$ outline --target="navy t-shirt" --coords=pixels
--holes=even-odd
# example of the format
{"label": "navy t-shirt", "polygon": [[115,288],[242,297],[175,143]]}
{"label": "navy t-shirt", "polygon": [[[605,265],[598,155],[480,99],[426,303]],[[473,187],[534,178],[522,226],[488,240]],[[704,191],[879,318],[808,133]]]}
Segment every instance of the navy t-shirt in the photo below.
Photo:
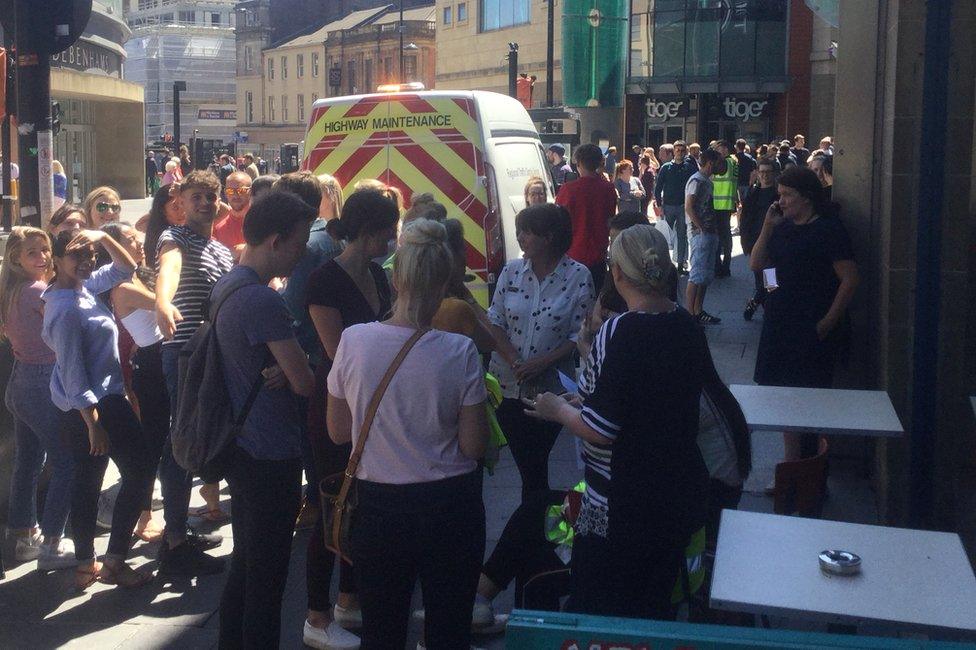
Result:
{"label": "navy t-shirt", "polygon": [[[228,284],[240,282],[242,276],[248,276],[255,283],[239,289],[227,298],[217,314],[216,327],[224,368],[224,375],[235,413],[241,410],[259,374],[265,366],[274,364],[267,343],[295,338],[292,317],[281,296],[261,281],[254,270],[245,266],[237,266],[219,280],[213,289],[213,298],[219,298]],[[257,460],[282,460],[300,458],[302,429],[298,397],[287,387],[272,389],[262,386],[236,443]]]}

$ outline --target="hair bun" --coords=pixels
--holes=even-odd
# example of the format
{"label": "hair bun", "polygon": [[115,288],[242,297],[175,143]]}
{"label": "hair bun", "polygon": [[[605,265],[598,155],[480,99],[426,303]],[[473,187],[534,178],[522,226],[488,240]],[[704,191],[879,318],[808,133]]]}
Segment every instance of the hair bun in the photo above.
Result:
{"label": "hair bun", "polygon": [[405,226],[401,235],[401,245],[416,245],[420,246],[436,244],[443,244],[446,240],[446,229],[441,223],[429,219],[421,218],[410,222]]}
{"label": "hair bun", "polygon": [[652,248],[644,250],[641,260],[644,274],[647,279],[655,283],[660,281],[664,275],[664,270],[660,264],[657,252]]}

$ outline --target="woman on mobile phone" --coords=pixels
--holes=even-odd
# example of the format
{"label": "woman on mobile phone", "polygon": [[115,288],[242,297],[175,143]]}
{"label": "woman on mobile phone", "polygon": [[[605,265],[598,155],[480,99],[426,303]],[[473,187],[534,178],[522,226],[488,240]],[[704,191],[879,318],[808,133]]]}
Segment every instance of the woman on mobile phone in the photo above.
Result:
{"label": "woman on mobile phone", "polygon": [[[817,175],[808,169],[791,166],[778,179],[778,200],[768,208],[760,234],[752,250],[750,268],[754,271],[774,270],[777,286],[765,297],[763,325],[753,380],[761,385],[829,388],[832,384],[838,345],[848,327],[847,310],[859,281],[850,238],[840,220],[834,216]],[[785,434],[786,461],[816,455],[817,437]]]}

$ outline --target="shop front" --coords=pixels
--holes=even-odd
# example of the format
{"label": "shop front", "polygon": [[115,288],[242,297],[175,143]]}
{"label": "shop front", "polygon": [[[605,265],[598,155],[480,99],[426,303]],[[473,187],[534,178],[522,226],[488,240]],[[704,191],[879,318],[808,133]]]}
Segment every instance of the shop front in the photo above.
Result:
{"label": "shop front", "polygon": [[630,95],[627,112],[640,116],[639,130],[632,128],[627,130],[640,141],[635,143],[657,148],[664,143],[672,143],[679,139],[704,145],[713,140],[725,140],[731,143],[742,137],[752,147],[769,141],[775,134],[771,125],[778,95],[770,93],[721,94],[717,93],[663,94]]}

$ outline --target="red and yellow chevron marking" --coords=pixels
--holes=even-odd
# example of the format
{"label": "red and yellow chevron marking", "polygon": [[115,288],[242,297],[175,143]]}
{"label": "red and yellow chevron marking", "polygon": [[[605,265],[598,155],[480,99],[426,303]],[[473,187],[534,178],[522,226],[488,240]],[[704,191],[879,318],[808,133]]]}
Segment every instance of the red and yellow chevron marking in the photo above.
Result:
{"label": "red and yellow chevron marking", "polygon": [[487,279],[484,222],[487,211],[487,191],[480,179],[485,174],[481,130],[476,118],[474,101],[465,98],[429,97],[414,94],[368,95],[356,101],[337,99],[334,104],[314,109],[306,143],[306,158],[301,168],[334,175],[345,188],[364,178],[377,178],[401,190],[406,200],[415,192],[431,192],[438,201],[448,206],[449,215],[462,221],[468,246],[467,265],[483,279]]}

